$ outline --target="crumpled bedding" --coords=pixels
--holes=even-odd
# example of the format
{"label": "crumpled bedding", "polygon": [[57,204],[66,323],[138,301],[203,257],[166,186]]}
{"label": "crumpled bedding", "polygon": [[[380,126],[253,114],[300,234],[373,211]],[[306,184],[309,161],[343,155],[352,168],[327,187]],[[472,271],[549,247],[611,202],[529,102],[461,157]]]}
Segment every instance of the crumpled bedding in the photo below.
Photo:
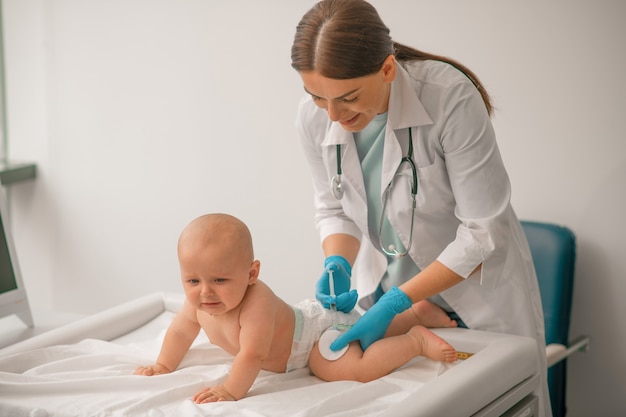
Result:
{"label": "crumpled bedding", "polygon": [[227,416],[249,417],[266,416],[276,417],[283,416],[373,416],[379,414],[392,404],[399,402],[454,365],[446,365],[421,357],[415,359],[386,377],[365,384],[351,381],[325,382],[309,374],[308,368],[280,374],[262,370],[246,397],[239,401],[196,405],[191,400],[192,396],[206,386],[222,383],[228,373],[233,358],[218,347],[211,344],[203,333],[199,336],[177,370],[170,374],[149,377],[132,375],[138,365],[153,363],[158,354],[165,332],[174,314],[166,311],[151,322],[131,333],[112,341],[89,339],[74,344],[50,346],[0,358],[0,416],[22,417],[83,416],[95,417],[122,416],[174,417]]}

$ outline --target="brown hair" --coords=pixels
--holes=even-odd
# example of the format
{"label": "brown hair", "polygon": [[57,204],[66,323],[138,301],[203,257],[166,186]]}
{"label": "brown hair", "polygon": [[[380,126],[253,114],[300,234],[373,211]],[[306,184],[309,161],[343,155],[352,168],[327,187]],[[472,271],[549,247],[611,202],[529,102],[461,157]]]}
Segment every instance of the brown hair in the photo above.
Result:
{"label": "brown hair", "polygon": [[324,77],[335,79],[350,79],[370,75],[379,71],[388,55],[394,55],[398,61],[435,60],[448,63],[466,75],[479,90],[488,112],[491,116],[493,109],[490,98],[484,87],[476,75],[468,68],[453,59],[424,52],[395,42],[391,39],[390,32],[372,5],[363,0],[322,0],[312,7],[302,18],[297,27],[291,52],[292,67],[299,72],[316,71]]}

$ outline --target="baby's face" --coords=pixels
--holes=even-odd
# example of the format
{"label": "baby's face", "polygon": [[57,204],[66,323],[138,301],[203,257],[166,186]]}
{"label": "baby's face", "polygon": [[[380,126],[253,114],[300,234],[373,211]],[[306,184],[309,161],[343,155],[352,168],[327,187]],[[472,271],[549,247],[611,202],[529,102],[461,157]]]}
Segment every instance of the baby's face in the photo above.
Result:
{"label": "baby's face", "polygon": [[242,261],[242,257],[218,244],[207,247],[187,247],[179,252],[179,259],[182,283],[188,300],[199,310],[215,315],[223,314],[239,306],[245,295],[248,287],[256,281],[258,270],[258,262]]}

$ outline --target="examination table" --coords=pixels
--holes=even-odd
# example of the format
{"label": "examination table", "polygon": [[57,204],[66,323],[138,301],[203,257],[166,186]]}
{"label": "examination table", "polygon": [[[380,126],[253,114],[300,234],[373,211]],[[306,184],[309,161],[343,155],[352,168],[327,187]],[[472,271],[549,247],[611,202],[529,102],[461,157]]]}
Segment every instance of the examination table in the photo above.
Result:
{"label": "examination table", "polygon": [[153,363],[158,354],[165,331],[184,299],[183,294],[155,293],[129,302],[20,342],[0,350],[0,415],[45,417],[50,416],[248,416],[442,416],[449,417],[534,416],[536,411],[536,398],[530,393],[540,384],[535,340],[530,338],[464,329],[435,329],[436,333],[443,337],[459,351],[474,354],[453,364],[442,364],[420,356],[387,376],[368,383],[347,381],[323,382],[304,369],[280,374],[262,371],[246,397],[239,401],[196,405],[189,399],[204,387],[223,382],[233,358],[214,345],[201,333],[177,370],[170,374],[149,377],[132,375],[136,366]]}

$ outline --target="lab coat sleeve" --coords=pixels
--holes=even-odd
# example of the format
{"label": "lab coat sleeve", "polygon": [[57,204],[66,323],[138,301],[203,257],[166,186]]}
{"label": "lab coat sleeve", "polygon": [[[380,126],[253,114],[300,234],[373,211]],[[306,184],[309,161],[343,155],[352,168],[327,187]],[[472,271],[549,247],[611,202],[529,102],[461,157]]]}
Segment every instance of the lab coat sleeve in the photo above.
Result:
{"label": "lab coat sleeve", "polygon": [[[303,151],[311,173],[314,195],[315,217],[314,216],[315,225],[319,233],[321,241],[330,235],[339,233],[351,235],[360,240],[361,232],[357,226],[344,212],[340,201],[335,198],[330,188],[330,179],[335,174],[330,172],[324,159],[324,152],[328,150],[322,144],[329,126],[329,119],[325,111],[314,104],[309,96],[305,96],[300,103],[296,120],[296,126]],[[333,151],[336,146],[332,145]]]}
{"label": "lab coat sleeve", "polygon": [[442,113],[446,115],[440,137],[447,172],[456,204],[454,214],[460,221],[455,238],[442,252],[438,257],[439,261],[466,279],[478,265],[483,264],[480,273],[480,282],[483,286],[492,287],[496,285],[502,274],[509,249],[510,233],[509,221],[517,221],[510,204],[510,182],[497,145],[493,128],[480,94],[473,85],[467,82],[461,82],[451,88],[443,103],[444,108]]}

